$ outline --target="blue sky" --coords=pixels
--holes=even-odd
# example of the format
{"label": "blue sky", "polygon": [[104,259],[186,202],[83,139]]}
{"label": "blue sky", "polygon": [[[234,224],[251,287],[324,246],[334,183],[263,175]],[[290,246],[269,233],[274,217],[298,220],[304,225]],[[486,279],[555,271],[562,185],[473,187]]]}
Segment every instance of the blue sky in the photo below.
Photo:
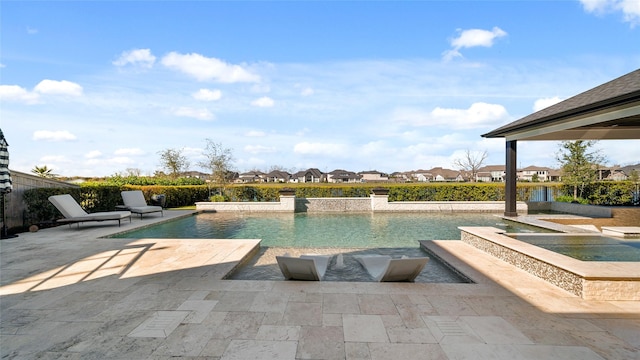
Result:
{"label": "blue sky", "polygon": [[[3,1],[0,6],[0,125],[10,145],[12,169],[25,172],[44,164],[62,176],[107,176],[134,168],[148,175],[160,169],[159,150],[182,149],[196,171],[207,137],[233,151],[237,171],[280,167],[294,171],[314,167],[324,171],[338,169],[394,172],[437,167],[454,168],[453,162],[467,151],[488,153],[487,164],[504,164],[504,139],[484,139],[479,135],[636,69],[640,66],[640,0],[575,1],[282,1],[276,2],[174,1]],[[520,142],[518,164],[556,167],[557,142]],[[640,163],[639,141],[608,141],[597,144],[610,165]]]}

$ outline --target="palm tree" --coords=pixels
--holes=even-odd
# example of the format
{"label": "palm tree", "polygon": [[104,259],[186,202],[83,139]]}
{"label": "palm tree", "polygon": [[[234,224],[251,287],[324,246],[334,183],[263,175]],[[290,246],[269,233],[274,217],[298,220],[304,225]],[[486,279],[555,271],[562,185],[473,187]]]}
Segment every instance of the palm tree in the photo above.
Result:
{"label": "palm tree", "polygon": [[45,165],[40,167],[36,165],[31,171],[33,173],[39,176],[39,177],[48,178],[53,178],[57,176],[57,175],[52,173],[54,169],[49,168]]}

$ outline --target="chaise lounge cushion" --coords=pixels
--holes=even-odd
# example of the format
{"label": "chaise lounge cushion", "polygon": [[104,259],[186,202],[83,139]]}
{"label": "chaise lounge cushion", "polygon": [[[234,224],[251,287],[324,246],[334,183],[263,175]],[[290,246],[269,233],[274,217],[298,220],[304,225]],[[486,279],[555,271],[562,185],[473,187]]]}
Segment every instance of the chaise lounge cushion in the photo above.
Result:
{"label": "chaise lounge cushion", "polygon": [[329,255],[303,255],[298,258],[287,256],[276,256],[276,260],[285,279],[320,281],[323,277],[327,269],[330,257]]}
{"label": "chaise lounge cushion", "polygon": [[133,191],[122,191],[121,194],[124,204],[127,209],[133,213],[139,214],[141,218],[143,216],[141,215],[156,212],[161,212],[161,215],[163,215],[163,210],[161,206],[151,206],[147,204],[142,191],[138,190]]}
{"label": "chaise lounge cushion", "polygon": [[122,219],[131,218],[131,211],[117,211],[105,212],[87,213],[70,194],[66,194],[62,195],[55,195],[48,198],[51,203],[61,212],[65,219],[58,219],[57,222],[76,223],[91,221],[98,221],[117,220],[119,224]]}
{"label": "chaise lounge cushion", "polygon": [[427,263],[430,258],[426,257],[393,259],[387,255],[361,255],[354,257],[367,271],[376,281],[383,282],[414,281]]}

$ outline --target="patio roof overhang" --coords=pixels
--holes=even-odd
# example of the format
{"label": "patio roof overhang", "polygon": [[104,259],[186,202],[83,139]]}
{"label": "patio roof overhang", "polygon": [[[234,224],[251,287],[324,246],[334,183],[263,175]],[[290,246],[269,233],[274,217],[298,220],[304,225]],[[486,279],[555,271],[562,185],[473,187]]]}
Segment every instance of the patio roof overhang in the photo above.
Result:
{"label": "patio roof overhang", "polygon": [[487,138],[506,138],[506,193],[505,216],[515,216],[516,200],[515,196],[517,141],[556,140],[619,140],[640,139],[640,68],[611,81],[501,127],[481,136]]}

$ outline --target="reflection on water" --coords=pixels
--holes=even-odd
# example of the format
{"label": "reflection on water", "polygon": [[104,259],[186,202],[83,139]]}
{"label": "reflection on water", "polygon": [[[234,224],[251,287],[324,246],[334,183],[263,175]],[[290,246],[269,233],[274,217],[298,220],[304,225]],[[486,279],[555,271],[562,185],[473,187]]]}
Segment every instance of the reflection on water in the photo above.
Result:
{"label": "reflection on water", "polygon": [[[261,248],[259,254],[227,276],[227,279],[240,280],[285,280],[276,262],[276,256],[287,254],[287,255],[297,257],[304,254],[327,254],[332,256],[323,281],[370,282],[374,281],[362,266],[355,260],[354,255],[372,254],[389,255],[393,258],[399,258],[403,256],[414,257],[422,257],[426,256],[430,258],[427,264],[415,281],[419,283],[469,283],[473,281],[455,271],[431,254],[419,248],[412,248],[350,249],[311,248]],[[343,264],[338,264],[341,256]]]}
{"label": "reflection on water", "polygon": [[268,247],[309,248],[319,247],[348,248],[416,247],[418,240],[460,240],[459,226],[493,226],[509,232],[536,231],[534,227],[516,223],[506,222],[490,214],[420,213],[368,213],[205,213],[118,235],[123,238],[206,238],[229,239],[262,239],[261,246]]}

